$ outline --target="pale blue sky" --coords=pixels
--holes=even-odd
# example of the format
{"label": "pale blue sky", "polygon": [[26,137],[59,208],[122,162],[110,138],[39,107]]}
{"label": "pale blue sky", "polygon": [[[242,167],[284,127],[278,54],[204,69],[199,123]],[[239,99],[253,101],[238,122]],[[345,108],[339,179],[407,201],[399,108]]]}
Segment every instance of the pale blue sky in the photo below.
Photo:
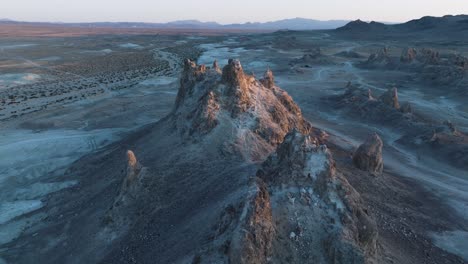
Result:
{"label": "pale blue sky", "polygon": [[333,19],[356,19],[399,22],[421,17],[426,15],[439,16],[447,14],[468,14],[468,0],[324,0],[186,0],[0,0],[0,18],[7,18],[26,21],[52,21],[75,22],[110,21],[166,22],[175,20],[196,19],[203,21],[216,21],[222,23],[229,23],[253,21],[267,21],[298,17],[311,18],[324,20]]}

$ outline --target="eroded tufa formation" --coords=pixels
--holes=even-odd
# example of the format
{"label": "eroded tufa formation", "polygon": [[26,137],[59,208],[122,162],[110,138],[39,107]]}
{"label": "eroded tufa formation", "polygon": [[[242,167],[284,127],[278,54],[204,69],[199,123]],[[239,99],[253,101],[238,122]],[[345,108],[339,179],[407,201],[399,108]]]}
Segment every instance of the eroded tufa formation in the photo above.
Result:
{"label": "eroded tufa formation", "polygon": [[267,70],[262,80],[256,80],[254,76],[246,74],[238,60],[230,59],[220,74],[216,61],[213,68],[197,65],[188,59],[185,63],[180,86],[172,116],[176,128],[184,135],[195,139],[200,136],[219,132],[231,137],[226,143],[225,151],[237,151],[234,149],[243,149],[244,154],[254,159],[266,156],[272,151],[277,144],[281,143],[286,134],[293,129],[306,133],[311,130],[310,124],[304,120],[300,109],[288,94],[274,84],[274,76],[272,70]]}

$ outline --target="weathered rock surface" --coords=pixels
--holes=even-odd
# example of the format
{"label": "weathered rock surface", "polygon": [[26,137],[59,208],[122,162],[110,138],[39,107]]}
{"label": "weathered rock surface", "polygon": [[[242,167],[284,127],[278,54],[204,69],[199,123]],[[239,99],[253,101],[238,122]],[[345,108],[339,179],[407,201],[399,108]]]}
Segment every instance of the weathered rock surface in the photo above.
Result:
{"label": "weathered rock surface", "polygon": [[378,135],[374,133],[367,138],[365,142],[361,145],[359,147],[356,151],[353,156],[353,161],[356,166],[357,167],[362,170],[368,171],[374,174],[381,174],[383,170],[383,160],[382,153],[383,143],[381,139]]}

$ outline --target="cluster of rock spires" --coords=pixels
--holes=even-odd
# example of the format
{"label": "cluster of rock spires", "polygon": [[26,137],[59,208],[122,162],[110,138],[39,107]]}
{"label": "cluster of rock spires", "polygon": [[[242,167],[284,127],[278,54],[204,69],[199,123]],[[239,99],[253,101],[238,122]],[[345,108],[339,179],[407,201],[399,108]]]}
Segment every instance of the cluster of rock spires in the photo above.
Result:
{"label": "cluster of rock spires", "polygon": [[[348,83],[343,94],[327,98],[327,104],[332,105],[336,109],[345,110],[350,117],[387,126],[392,129],[396,129],[403,135],[396,143],[400,142],[407,146],[412,146],[415,150],[420,148],[420,151],[432,151],[433,156],[441,159],[457,167],[463,168],[467,168],[465,155],[468,154],[468,138],[466,134],[457,130],[455,125],[449,121],[442,121],[436,123],[422,113],[415,113],[410,102],[400,102],[398,96],[398,89],[392,87],[378,97],[374,96],[370,90],[361,88],[350,83]],[[375,174],[376,170],[369,170]],[[366,168],[367,166],[357,165]]]}
{"label": "cluster of rock spires", "polygon": [[466,80],[468,75],[468,58],[465,57],[459,54],[440,54],[440,52],[434,49],[426,48],[417,49],[409,47],[402,50],[400,57],[390,55],[389,48],[385,47],[375,53],[371,54],[366,61],[356,64],[360,67],[373,69],[377,68],[393,70],[410,70],[414,72],[418,72],[422,80],[437,85],[451,85],[456,84],[456,87],[464,86],[462,84],[466,84]]}
{"label": "cluster of rock spires", "polygon": [[303,119],[301,111],[288,94],[275,85],[273,73],[268,69],[263,79],[257,80],[252,76],[245,73],[239,61],[231,59],[228,64],[221,71],[215,61],[212,68],[196,64],[190,60],[185,61],[180,86],[172,116],[175,128],[182,134],[197,139],[201,136],[221,133],[226,136],[230,135],[224,151],[231,152],[242,152],[254,160],[269,153],[282,141],[284,137],[291,129],[295,128],[304,133],[310,132],[311,127],[309,123]]}
{"label": "cluster of rock spires", "polygon": [[372,93],[370,89],[365,89],[355,86],[351,83],[348,83],[343,94],[338,96],[334,96],[333,99],[339,108],[344,107],[349,109],[351,114],[370,120],[383,122],[390,120],[399,120],[399,122],[404,122],[415,117],[412,114],[412,105],[408,102],[400,103],[398,96],[398,89],[394,87],[389,89],[377,98]]}
{"label": "cluster of rock spires", "polygon": [[423,48],[419,49],[408,47],[403,49],[399,58],[391,56],[389,47],[384,47],[375,53],[372,53],[368,58],[361,66],[377,66],[389,68],[399,68],[404,67],[409,64],[420,64],[421,66],[428,65],[441,65],[459,67],[465,68],[467,64],[467,58],[464,57],[458,54],[452,54],[443,56],[436,50],[429,48]]}

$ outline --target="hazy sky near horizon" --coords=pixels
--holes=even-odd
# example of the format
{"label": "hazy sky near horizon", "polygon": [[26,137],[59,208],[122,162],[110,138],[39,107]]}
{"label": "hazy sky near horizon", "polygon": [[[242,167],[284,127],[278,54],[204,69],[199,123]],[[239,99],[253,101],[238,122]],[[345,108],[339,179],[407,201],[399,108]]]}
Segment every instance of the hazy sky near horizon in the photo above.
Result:
{"label": "hazy sky near horizon", "polygon": [[323,20],[336,19],[356,19],[392,22],[402,22],[427,15],[438,16],[449,14],[468,14],[468,0],[324,0],[232,0],[228,1],[222,0],[1,0],[0,18],[5,18],[24,21],[79,22],[114,21],[153,22],[165,22],[177,20],[194,19],[205,21],[215,21],[220,23],[261,22],[298,17],[310,18]]}

